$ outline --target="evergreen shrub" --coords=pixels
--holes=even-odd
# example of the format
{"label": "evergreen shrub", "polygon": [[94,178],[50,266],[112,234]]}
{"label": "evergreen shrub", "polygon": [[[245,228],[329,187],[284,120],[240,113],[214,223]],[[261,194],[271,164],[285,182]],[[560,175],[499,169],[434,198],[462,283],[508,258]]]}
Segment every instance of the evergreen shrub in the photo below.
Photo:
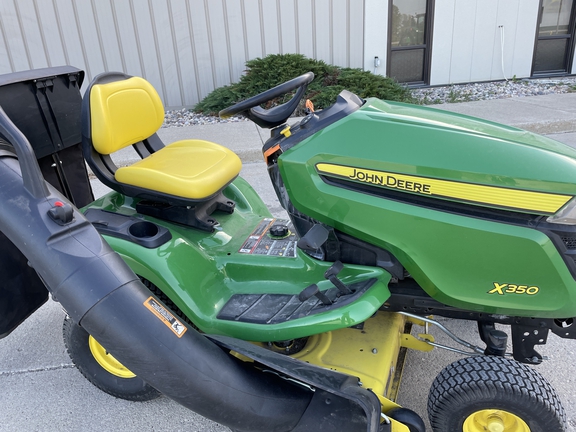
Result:
{"label": "evergreen shrub", "polygon": [[[194,107],[194,111],[209,114],[216,114],[221,110],[250,97],[260,93],[298,76],[310,71],[314,72],[316,78],[309,85],[304,99],[310,99],[314,104],[316,109],[323,109],[334,103],[338,94],[345,88],[363,98],[374,97],[381,99],[405,102],[414,102],[409,89],[398,84],[392,79],[358,69],[348,68],[343,68],[328,64],[321,60],[310,59],[300,54],[275,54],[251,60],[246,63],[246,73],[240,78],[239,82],[216,89]],[[271,101],[265,108],[269,108],[285,102],[291,98],[292,93]],[[295,114],[302,115],[304,110],[300,108]]]}

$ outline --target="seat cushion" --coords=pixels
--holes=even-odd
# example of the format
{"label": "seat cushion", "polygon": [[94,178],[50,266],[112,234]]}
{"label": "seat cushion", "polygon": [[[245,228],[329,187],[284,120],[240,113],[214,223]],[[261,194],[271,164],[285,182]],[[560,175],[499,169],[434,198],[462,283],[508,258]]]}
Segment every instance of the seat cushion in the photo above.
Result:
{"label": "seat cushion", "polygon": [[239,174],[241,167],[241,162],[238,156],[230,150],[220,145],[205,140],[182,140],[171,144],[145,158],[127,167],[120,167],[115,174],[115,178],[118,182],[149,190],[193,200],[202,200],[211,196],[218,192],[234,179]]}

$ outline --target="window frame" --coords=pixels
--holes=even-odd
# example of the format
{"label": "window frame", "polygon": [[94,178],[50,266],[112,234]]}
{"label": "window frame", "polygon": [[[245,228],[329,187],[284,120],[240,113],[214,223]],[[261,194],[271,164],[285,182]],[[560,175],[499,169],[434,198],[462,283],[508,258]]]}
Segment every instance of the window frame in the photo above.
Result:
{"label": "window frame", "polygon": [[433,31],[433,24],[435,0],[426,0],[426,15],[424,23],[424,44],[407,46],[392,47],[392,17],[394,0],[389,0],[388,5],[388,33],[387,56],[386,73],[387,77],[396,78],[391,76],[392,54],[395,51],[420,50],[424,49],[422,80],[418,81],[399,82],[411,87],[425,86],[429,85],[431,68],[431,58]]}
{"label": "window frame", "polygon": [[[572,7],[568,27],[568,32],[564,34],[551,35],[547,36],[540,36],[540,27],[544,8],[543,4],[544,0],[540,0],[537,20],[535,32],[535,37],[532,61],[531,72],[531,77],[565,76],[570,75],[573,63],[573,59],[575,51],[575,45],[576,39],[575,35],[576,25],[576,0],[572,0]],[[539,40],[554,40],[556,39],[563,39],[567,40],[564,56],[564,69],[553,69],[541,71],[535,71],[536,61],[536,56]]]}

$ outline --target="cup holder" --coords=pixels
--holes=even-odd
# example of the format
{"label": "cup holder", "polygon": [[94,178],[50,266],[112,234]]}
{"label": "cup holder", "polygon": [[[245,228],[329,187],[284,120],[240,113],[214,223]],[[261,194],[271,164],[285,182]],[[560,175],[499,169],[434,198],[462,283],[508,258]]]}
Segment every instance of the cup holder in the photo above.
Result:
{"label": "cup holder", "polygon": [[132,224],[129,228],[129,234],[134,237],[140,239],[148,239],[157,236],[159,232],[159,227],[155,224],[151,222],[145,221],[141,221]]}
{"label": "cup holder", "polygon": [[157,248],[171,240],[172,238],[171,232],[166,228],[160,225],[135,217],[92,208],[86,211],[85,216],[96,228],[100,234],[115,237],[150,249]]}

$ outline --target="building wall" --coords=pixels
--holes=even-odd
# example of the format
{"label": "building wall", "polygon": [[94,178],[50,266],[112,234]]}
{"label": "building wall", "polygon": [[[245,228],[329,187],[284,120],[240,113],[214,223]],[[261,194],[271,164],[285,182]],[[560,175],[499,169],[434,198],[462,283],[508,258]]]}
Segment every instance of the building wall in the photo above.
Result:
{"label": "building wall", "polygon": [[[387,70],[388,18],[388,2],[391,0],[365,0],[364,44],[364,61],[363,68],[377,74],[385,75]],[[380,65],[375,68],[374,61],[375,56],[379,58]]]}
{"label": "building wall", "polygon": [[241,75],[247,60],[276,53],[299,53],[342,66],[363,67],[364,0],[51,0],[0,0],[0,73],[68,64],[85,70],[87,83],[98,73],[112,70],[145,77],[156,87],[168,107],[193,106],[215,88],[237,81]]}
{"label": "building wall", "polygon": [[[0,0],[0,73],[67,64],[86,70],[88,83],[99,72],[115,70],[146,77],[156,87],[168,107],[193,106],[215,88],[237,81],[243,72],[246,60],[275,53],[299,53],[341,66],[361,68],[384,75],[387,69],[389,0]],[[536,31],[539,0],[434,0],[430,85],[438,85],[530,76]],[[375,67],[374,56],[380,59],[380,67]],[[576,61],[571,72],[576,74]]]}
{"label": "building wall", "polygon": [[[539,0],[482,0],[472,1],[450,0],[436,0],[435,4],[430,85],[505,79],[515,75],[519,78],[530,77],[538,14]],[[502,45],[504,57],[502,68]]]}
{"label": "building wall", "polygon": [[[479,81],[499,80],[515,76],[521,78],[530,76],[537,23],[539,0],[435,0],[432,35],[432,51],[430,77],[430,85],[440,85]],[[387,69],[388,22],[388,0],[366,0],[365,41],[365,51],[364,68],[383,75]],[[373,60],[376,55],[381,61],[380,67],[375,69]],[[502,68],[502,35],[504,59]],[[576,73],[576,63],[572,72]]]}

